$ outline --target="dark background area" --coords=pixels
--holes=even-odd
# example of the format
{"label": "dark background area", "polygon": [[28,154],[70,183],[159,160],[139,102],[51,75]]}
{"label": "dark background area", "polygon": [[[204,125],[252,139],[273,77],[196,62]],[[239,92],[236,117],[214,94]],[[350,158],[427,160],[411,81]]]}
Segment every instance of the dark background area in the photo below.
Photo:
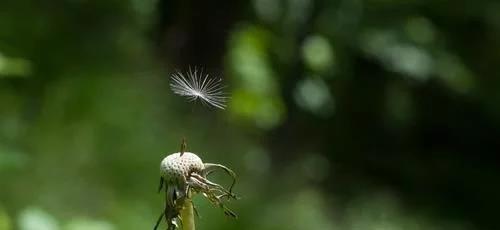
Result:
{"label": "dark background area", "polygon": [[[187,138],[189,150],[196,153],[206,162],[222,163],[239,173],[236,191],[243,199],[228,204],[240,215],[236,221],[226,218],[222,211],[200,198],[196,202],[201,216],[198,220],[198,229],[496,229],[500,189],[497,154],[500,150],[500,3],[491,1],[301,0],[205,1],[117,1],[56,0],[52,1],[3,0],[0,4],[0,230],[63,229],[68,230],[151,229],[163,206],[163,196],[156,193],[160,160],[177,150],[182,136]],[[176,71],[184,72],[196,67],[211,75],[223,78],[231,97],[224,111],[186,100],[169,91],[170,75]],[[217,181],[229,183],[222,175]]]}

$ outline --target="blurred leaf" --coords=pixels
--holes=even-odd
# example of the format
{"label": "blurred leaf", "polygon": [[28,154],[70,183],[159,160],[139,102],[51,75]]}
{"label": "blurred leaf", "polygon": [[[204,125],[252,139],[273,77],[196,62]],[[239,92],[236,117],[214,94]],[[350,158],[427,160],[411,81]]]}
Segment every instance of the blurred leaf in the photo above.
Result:
{"label": "blurred leaf", "polygon": [[27,60],[20,58],[15,58],[3,56],[1,52],[0,54],[0,77],[10,76],[13,77],[23,77],[28,75],[32,73],[31,67],[31,63]]}
{"label": "blurred leaf", "polygon": [[8,148],[4,146],[0,145],[0,172],[6,170],[15,169],[19,169],[26,165],[26,164],[28,160],[27,156],[22,153]]}
{"label": "blurred leaf", "polygon": [[388,30],[369,30],[362,36],[361,45],[363,48],[370,56],[374,57],[382,63],[388,70],[404,74],[420,81],[425,81],[430,77],[434,70],[434,60],[427,50],[404,41],[399,38],[395,32]]}
{"label": "blurred leaf", "polygon": [[447,53],[443,53],[438,56],[437,61],[437,73],[441,80],[443,80],[446,85],[453,90],[460,93],[469,93],[474,87],[474,83],[473,76],[470,70],[461,62],[459,58],[453,55]]}
{"label": "blurred leaf", "polygon": [[268,34],[264,29],[250,25],[235,32],[230,43],[230,55],[229,55],[231,66],[235,73],[234,88],[229,108],[234,115],[239,118],[253,120],[258,127],[268,129],[277,125],[282,121],[284,112],[284,107],[281,99],[278,93],[278,87],[275,74],[269,62],[268,49]]}

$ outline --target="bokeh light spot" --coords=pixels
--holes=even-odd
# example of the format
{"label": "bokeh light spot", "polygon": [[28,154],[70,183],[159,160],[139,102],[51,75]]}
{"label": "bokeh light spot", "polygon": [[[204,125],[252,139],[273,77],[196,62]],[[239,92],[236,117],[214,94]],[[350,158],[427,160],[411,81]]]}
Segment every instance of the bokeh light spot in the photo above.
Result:
{"label": "bokeh light spot", "polygon": [[302,48],[302,52],[305,63],[313,70],[318,71],[325,71],[334,64],[334,56],[332,48],[329,42],[326,38],[319,35],[312,35],[305,40]]}
{"label": "bokeh light spot", "polygon": [[36,207],[29,207],[21,212],[18,218],[19,230],[56,230],[60,229],[58,222],[53,216],[41,209]]}
{"label": "bokeh light spot", "polygon": [[430,21],[426,18],[422,17],[413,17],[408,20],[405,26],[405,28],[406,32],[411,39],[416,42],[425,44],[433,42],[435,39],[435,31],[434,27]]}
{"label": "bokeh light spot", "polygon": [[316,78],[307,78],[299,82],[294,92],[294,97],[296,102],[298,106],[305,110],[313,113],[319,115],[330,115],[334,110],[335,105],[334,100],[330,92],[328,87],[322,79]]}

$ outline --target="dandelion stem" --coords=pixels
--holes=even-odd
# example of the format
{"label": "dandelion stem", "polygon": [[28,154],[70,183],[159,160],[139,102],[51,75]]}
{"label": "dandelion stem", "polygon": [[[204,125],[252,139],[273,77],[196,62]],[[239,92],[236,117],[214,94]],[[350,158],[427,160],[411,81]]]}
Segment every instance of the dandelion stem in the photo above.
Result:
{"label": "dandelion stem", "polygon": [[195,218],[193,204],[191,198],[185,198],[183,206],[180,212],[180,217],[182,221],[182,230],[195,230]]}

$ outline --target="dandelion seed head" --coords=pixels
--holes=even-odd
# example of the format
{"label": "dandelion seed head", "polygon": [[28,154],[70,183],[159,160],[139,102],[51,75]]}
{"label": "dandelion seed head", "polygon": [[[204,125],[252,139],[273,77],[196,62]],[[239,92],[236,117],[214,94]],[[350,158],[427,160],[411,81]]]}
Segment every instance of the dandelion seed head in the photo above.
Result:
{"label": "dandelion seed head", "polygon": [[[231,191],[236,181],[236,175],[232,170],[221,164],[205,163],[195,153],[187,152],[182,153],[178,152],[166,156],[162,161],[160,165],[160,173],[161,177],[159,191],[165,188],[166,196],[166,208],[164,214],[170,229],[177,229],[171,227],[176,226],[180,218],[180,210],[182,209],[184,202],[191,202],[192,196],[197,194],[201,194],[213,205],[222,209],[226,215],[236,218],[238,216],[224,204],[231,199],[237,199],[237,196]],[[208,179],[208,176],[217,170],[222,170],[228,174],[234,180],[229,189]],[[156,229],[161,219],[161,216],[155,227]]]}
{"label": "dandelion seed head", "polygon": [[199,100],[204,104],[215,107],[221,109],[225,109],[226,105],[226,102],[228,98],[223,91],[225,87],[222,83],[222,79],[211,78],[208,74],[204,75],[201,71],[199,72],[195,69],[194,71],[190,70],[186,75],[180,72],[174,73],[171,77],[171,81],[170,85],[173,92],[181,96],[187,97],[190,101],[194,101]]}

